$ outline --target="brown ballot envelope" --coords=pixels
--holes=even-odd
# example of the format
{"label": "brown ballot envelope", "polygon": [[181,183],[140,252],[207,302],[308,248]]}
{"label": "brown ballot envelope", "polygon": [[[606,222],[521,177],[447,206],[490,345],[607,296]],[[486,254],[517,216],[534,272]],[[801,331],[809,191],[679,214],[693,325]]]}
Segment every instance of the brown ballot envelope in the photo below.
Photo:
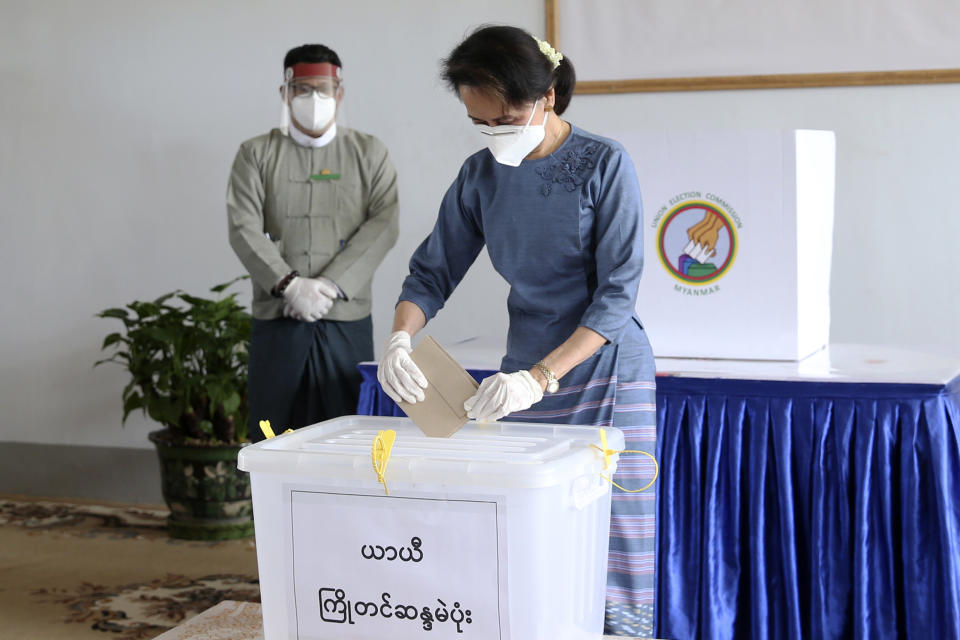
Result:
{"label": "brown ballot envelope", "polygon": [[427,436],[438,437],[449,437],[463,426],[468,420],[463,404],[465,400],[474,395],[479,385],[440,345],[432,336],[426,336],[411,352],[411,357],[428,380],[428,387],[424,390],[425,400],[414,403],[400,402],[399,406]]}

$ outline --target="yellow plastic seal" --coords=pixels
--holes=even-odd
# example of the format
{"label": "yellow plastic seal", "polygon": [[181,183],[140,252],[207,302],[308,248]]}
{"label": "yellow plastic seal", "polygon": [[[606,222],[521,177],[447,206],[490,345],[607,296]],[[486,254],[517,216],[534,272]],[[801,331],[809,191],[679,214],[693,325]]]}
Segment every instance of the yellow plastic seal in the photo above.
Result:
{"label": "yellow plastic seal", "polygon": [[[266,439],[270,439],[275,437],[275,434],[272,428],[269,420],[259,420],[259,425]],[[293,429],[288,428],[282,434],[292,433]]]}
{"label": "yellow plastic seal", "polygon": [[608,448],[605,429],[600,429],[601,446],[593,444],[590,446],[601,452],[604,457],[604,470],[609,469],[611,456],[624,453],[636,453],[644,455],[650,458],[654,462],[655,472],[653,478],[643,488],[630,490],[623,487],[601,472],[600,477],[606,480],[622,491],[629,493],[634,493],[641,492],[651,487],[655,482],[659,474],[659,466],[655,457],[651,454],[647,452],[638,450],[612,450]]}
{"label": "yellow plastic seal", "polygon": [[385,495],[390,495],[385,480],[385,472],[392,450],[396,437],[396,432],[393,430],[379,430],[373,441],[372,448],[372,455],[373,467],[376,473],[378,482],[384,485]]}
{"label": "yellow plastic seal", "polygon": [[272,428],[269,420],[260,420],[259,423],[260,428],[266,439],[270,439],[276,436]]}

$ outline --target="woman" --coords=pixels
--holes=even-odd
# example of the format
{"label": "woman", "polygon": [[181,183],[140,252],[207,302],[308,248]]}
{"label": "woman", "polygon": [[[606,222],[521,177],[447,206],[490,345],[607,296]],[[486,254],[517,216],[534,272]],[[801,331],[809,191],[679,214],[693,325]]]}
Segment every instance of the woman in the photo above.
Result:
{"label": "woman", "polygon": [[[654,366],[653,355],[634,309],[642,265],[641,197],[632,161],[620,144],[574,127],[560,118],[570,101],[575,83],[573,65],[550,46],[517,27],[493,26],[478,29],[457,46],[444,62],[443,77],[458,94],[487,149],[468,157],[442,201],[435,228],[413,255],[396,310],[393,331],[384,348],[377,375],[386,393],[396,401],[422,401],[426,380],[410,358],[411,339],[443,305],[485,244],[494,267],[510,283],[507,351],[498,373],[485,379],[465,405],[469,418],[493,421],[509,414],[509,420],[619,427],[627,436],[627,449],[653,450],[655,443]],[[607,633],[651,635],[654,553],[654,492],[632,494],[614,490],[607,602]],[[625,455],[620,464],[619,484],[641,486],[652,477],[652,464]]]}

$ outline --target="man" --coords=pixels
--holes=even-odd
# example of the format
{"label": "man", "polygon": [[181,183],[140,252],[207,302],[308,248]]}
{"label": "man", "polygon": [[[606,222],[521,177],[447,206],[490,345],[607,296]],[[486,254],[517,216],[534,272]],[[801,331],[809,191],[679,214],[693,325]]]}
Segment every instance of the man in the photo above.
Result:
{"label": "man", "polygon": [[336,125],[335,116],[344,94],[341,61],[333,49],[314,43],[291,49],[284,58],[283,111],[282,127],[242,143],[233,165],[227,193],[229,241],[253,281],[253,323],[249,359],[249,399],[251,440],[263,439],[258,421],[268,419],[276,429],[294,428],[355,412],[360,382],[357,362],[373,359],[371,308],[371,281],[375,270],[396,241],[398,230],[397,177],[384,145],[373,136]]}

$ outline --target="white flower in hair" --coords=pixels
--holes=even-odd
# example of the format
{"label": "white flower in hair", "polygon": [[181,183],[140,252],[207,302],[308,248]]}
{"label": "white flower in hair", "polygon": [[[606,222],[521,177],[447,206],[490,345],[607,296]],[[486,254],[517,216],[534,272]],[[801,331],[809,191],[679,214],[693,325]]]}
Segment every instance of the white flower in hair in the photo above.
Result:
{"label": "white flower in hair", "polygon": [[563,54],[559,52],[555,49],[546,41],[534,38],[538,44],[539,49],[544,56],[548,58],[555,69],[559,66],[560,62],[563,58]]}

